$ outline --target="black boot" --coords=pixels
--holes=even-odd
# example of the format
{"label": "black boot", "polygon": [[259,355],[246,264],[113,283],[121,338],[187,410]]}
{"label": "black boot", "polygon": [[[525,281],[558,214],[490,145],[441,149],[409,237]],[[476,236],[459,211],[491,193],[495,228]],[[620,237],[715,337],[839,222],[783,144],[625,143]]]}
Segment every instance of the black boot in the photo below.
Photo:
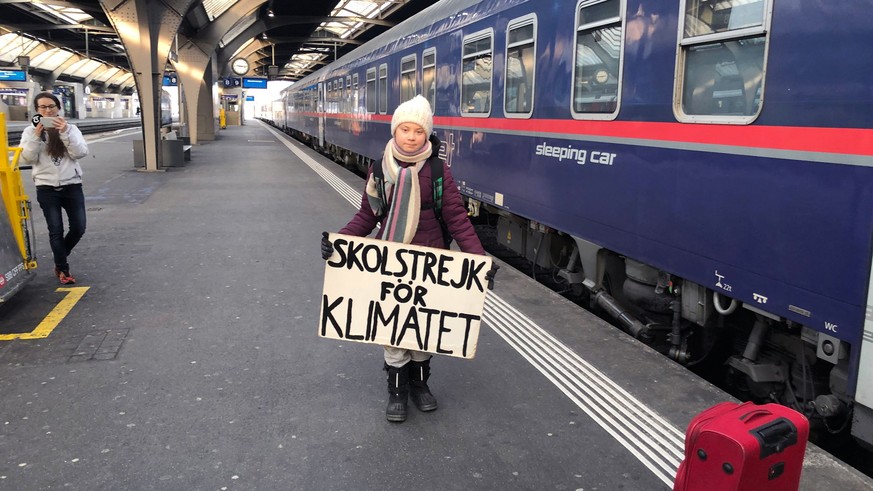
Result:
{"label": "black boot", "polygon": [[386,411],[386,417],[388,421],[397,422],[402,422],[406,420],[407,414],[407,402],[409,390],[409,363],[401,367],[395,367],[385,364],[384,368],[388,373],[387,379],[388,385],[389,399]]}
{"label": "black boot", "polygon": [[409,369],[411,397],[413,402],[420,411],[426,412],[436,410],[438,406],[437,401],[430,391],[427,382],[430,375],[430,359],[422,362],[412,361],[408,363]]}

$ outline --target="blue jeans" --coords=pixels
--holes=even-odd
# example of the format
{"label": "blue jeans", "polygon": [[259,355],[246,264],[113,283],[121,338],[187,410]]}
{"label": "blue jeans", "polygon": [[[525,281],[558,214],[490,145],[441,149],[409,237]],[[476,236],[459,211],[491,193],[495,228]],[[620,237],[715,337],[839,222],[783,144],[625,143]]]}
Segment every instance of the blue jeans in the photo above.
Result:
{"label": "blue jeans", "polygon": [[[86,227],[86,213],[84,196],[81,184],[75,184],[60,187],[44,186],[37,186],[37,199],[46,220],[54,262],[57,269],[69,274],[69,266],[67,262],[67,257],[84,234]],[[69,224],[69,230],[64,236],[64,225],[61,210],[66,211]]]}

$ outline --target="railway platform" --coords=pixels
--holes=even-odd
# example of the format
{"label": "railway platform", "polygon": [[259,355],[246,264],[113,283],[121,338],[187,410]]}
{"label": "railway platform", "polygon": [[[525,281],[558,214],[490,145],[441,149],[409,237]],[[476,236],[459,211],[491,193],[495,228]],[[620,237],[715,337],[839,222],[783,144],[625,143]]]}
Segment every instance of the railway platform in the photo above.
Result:
{"label": "railway platform", "polygon": [[[165,172],[136,172],[131,142],[140,137],[138,130],[88,136],[91,156],[82,161],[89,228],[69,259],[77,284],[62,288],[53,276],[45,224],[35,202],[33,212],[39,264],[36,278],[0,310],[0,489],[260,490],[281,489],[320,490],[669,490],[683,453],[684,428],[696,413],[730,396],[504,264],[487,301],[477,356],[471,360],[435,356],[430,386],[441,404],[435,413],[419,413],[413,406],[405,424],[385,421],[387,391],[381,349],[373,345],[323,339],[316,336],[324,265],[318,245],[322,231],[338,231],[354,213],[362,187],[361,179],[268,126],[253,122],[221,131],[217,140],[197,145],[195,159]],[[811,444],[807,451],[800,489],[873,490],[872,481]]]}

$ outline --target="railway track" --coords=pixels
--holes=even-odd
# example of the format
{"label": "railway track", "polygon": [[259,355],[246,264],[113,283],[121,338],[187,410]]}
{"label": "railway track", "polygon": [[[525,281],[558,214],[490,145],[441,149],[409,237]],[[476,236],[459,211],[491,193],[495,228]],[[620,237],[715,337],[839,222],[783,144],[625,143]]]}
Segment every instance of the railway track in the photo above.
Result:
{"label": "railway track", "polygon": [[[73,120],[72,123],[76,125],[83,134],[92,134],[140,126],[142,121],[138,118],[125,118],[123,119],[116,119],[89,121],[90,120]],[[7,127],[7,141],[10,146],[17,146],[20,142],[21,135],[25,126],[18,124],[14,124]]]}

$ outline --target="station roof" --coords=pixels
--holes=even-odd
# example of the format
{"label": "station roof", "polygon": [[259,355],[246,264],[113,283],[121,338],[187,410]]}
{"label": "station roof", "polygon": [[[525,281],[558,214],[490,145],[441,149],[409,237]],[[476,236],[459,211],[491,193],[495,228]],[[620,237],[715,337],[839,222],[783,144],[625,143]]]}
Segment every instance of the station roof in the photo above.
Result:
{"label": "station roof", "polygon": [[[252,63],[252,75],[267,75],[267,66],[278,65],[278,79],[296,81],[436,2],[438,0],[313,0],[303,1],[263,0],[239,20],[222,38],[215,51],[233,49],[234,53],[225,53],[224,59],[232,59],[238,53],[249,53],[248,58]],[[47,73],[56,72],[57,80],[99,84],[122,91],[132,89],[134,83],[125,49],[99,0],[0,0],[0,69],[19,66],[20,57],[27,57],[30,69]],[[241,0],[205,0],[191,2],[191,6],[183,16],[178,34],[191,39]],[[230,75],[226,67],[219,67],[220,75]]]}

